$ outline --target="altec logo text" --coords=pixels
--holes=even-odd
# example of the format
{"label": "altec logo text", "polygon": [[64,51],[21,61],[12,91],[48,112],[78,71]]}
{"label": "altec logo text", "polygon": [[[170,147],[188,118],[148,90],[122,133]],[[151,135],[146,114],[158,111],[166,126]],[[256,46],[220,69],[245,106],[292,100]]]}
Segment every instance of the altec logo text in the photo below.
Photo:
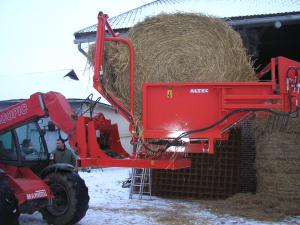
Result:
{"label": "altec logo text", "polygon": [[26,103],[24,103],[6,112],[0,113],[0,124],[4,124],[14,119],[27,113],[28,111],[28,107]]}
{"label": "altec logo text", "polygon": [[193,94],[203,94],[208,93],[208,89],[198,88],[196,89],[190,89],[190,93]]}

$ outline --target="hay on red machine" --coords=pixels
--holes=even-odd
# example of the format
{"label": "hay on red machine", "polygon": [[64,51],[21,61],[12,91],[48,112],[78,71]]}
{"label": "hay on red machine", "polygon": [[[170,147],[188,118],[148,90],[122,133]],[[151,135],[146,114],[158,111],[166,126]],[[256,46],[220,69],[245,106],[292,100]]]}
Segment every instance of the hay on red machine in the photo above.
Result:
{"label": "hay on red machine", "polygon": [[[149,18],[131,28],[128,33],[128,38],[132,41],[135,52],[135,112],[138,117],[141,113],[141,90],[143,82],[186,82],[209,81],[213,82],[224,81],[250,81],[254,80],[254,71],[247,55],[239,34],[235,31],[224,21],[220,19],[202,15],[190,14],[181,14],[164,14]],[[105,46],[105,62],[104,69],[105,75],[108,80],[108,89],[128,107],[129,105],[129,53],[127,47],[119,43],[107,43]],[[91,58],[93,58],[93,45],[90,49]]]}
{"label": "hay on red machine", "polygon": [[[135,79],[134,83],[135,93],[135,110],[136,116],[140,117],[142,104],[142,82],[224,82],[251,81],[255,80],[252,64],[247,55],[240,36],[223,20],[216,18],[193,14],[179,14],[167,15],[163,14],[158,16],[149,18],[129,29],[128,38],[132,41],[135,52]],[[257,129],[255,134],[262,133],[256,138],[257,150],[256,164],[258,181],[258,191],[260,195],[264,195],[266,199],[274,198],[275,202],[289,201],[299,205],[299,169],[299,155],[296,151],[299,147],[298,125],[292,122],[288,125],[287,130],[290,134],[271,132],[259,132],[265,129]],[[104,75],[107,80],[108,89],[129,108],[129,52],[126,46],[119,43],[106,43],[104,57]],[[91,61],[93,62],[94,45],[90,49]],[[257,122],[258,125],[264,122]]]}

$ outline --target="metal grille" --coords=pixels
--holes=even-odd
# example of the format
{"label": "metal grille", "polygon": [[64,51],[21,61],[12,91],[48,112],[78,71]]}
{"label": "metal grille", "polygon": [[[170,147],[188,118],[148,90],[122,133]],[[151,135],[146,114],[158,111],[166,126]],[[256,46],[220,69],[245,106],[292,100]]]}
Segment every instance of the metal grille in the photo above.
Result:
{"label": "metal grille", "polygon": [[238,129],[231,132],[229,141],[218,141],[216,144],[215,155],[201,154],[191,154],[187,155],[192,159],[192,167],[190,168],[173,171],[167,170],[152,170],[152,194],[158,196],[176,198],[189,198],[212,199],[222,199],[231,196],[240,191],[240,151],[241,143],[240,138],[241,134],[239,129]]}

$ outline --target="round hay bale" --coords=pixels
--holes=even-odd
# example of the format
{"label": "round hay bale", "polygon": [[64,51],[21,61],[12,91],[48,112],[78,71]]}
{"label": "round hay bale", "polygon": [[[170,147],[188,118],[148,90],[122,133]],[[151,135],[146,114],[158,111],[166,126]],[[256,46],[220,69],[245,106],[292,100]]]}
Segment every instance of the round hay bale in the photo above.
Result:
{"label": "round hay bale", "polygon": [[[142,22],[137,24],[129,30],[128,37],[132,42],[135,50],[135,111],[137,116],[141,115],[142,87],[142,82],[202,82],[251,81],[255,79],[254,75],[254,71],[244,48],[240,35],[235,31],[224,21],[220,19],[202,15],[190,14],[181,14],[164,14],[153,17],[147,18]],[[117,97],[123,101],[128,108],[129,106],[129,53],[125,45],[117,43],[110,43],[105,45],[105,59],[104,72],[108,82],[108,88]],[[93,47],[91,47],[91,56],[93,51]]]}

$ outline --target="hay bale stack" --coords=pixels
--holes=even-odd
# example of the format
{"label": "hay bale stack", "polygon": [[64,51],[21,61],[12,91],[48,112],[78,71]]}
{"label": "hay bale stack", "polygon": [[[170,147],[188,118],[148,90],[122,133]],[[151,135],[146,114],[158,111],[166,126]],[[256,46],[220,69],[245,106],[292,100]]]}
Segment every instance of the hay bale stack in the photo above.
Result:
{"label": "hay bale stack", "polygon": [[[194,14],[163,14],[158,16],[149,18],[133,27],[129,30],[128,37],[132,42],[135,50],[135,113],[139,116],[141,112],[141,108],[142,82],[175,82],[212,81],[216,82],[221,81],[247,81],[254,80],[254,71],[245,51],[242,41],[238,33],[233,30],[227,23],[220,19]],[[108,86],[111,91],[129,107],[129,53],[126,46],[122,44],[109,43],[105,47],[105,61],[104,70],[105,74],[108,79]],[[93,54],[93,47],[91,47],[91,54]]]}
{"label": "hay bale stack", "polygon": [[275,125],[269,122],[277,118],[271,118],[273,119],[257,121],[255,126],[256,146],[256,158],[257,180],[257,192],[262,194],[267,197],[291,203],[296,203],[300,208],[300,131],[300,118],[289,119],[289,122],[286,128],[280,130],[281,124],[275,124]]}

